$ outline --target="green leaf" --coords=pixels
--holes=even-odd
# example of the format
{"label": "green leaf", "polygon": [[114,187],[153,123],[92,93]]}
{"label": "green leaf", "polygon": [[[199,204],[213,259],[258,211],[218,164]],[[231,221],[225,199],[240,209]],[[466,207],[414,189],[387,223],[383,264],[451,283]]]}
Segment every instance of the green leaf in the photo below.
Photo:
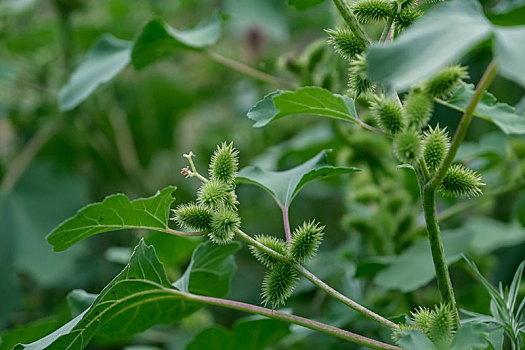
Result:
{"label": "green leaf", "polygon": [[302,87],[295,91],[290,91],[286,92],[278,90],[267,95],[249,110],[247,116],[251,119],[255,121],[254,127],[261,127],[266,125],[272,121],[288,116],[304,114],[312,114],[354,122],[358,119],[353,99],[345,95],[334,94],[328,90],[318,87]]}
{"label": "green leaf", "polygon": [[236,266],[232,255],[241,247],[237,241],[227,245],[217,245],[210,241],[207,241],[195,249],[190,264],[182,277],[173,284],[179,290],[196,294],[208,296],[224,296],[229,292],[230,280],[236,270]]}
{"label": "green leaf", "polygon": [[399,339],[398,344],[405,350],[419,350],[423,349],[428,350],[435,350],[436,348],[429,338],[422,332],[417,330],[406,330],[401,332],[402,334]]}
{"label": "green leaf", "polygon": [[322,151],[316,156],[304,163],[294,168],[284,171],[277,172],[273,171],[267,171],[255,166],[249,166],[242,169],[237,176],[237,180],[242,183],[251,183],[260,186],[272,195],[278,204],[282,207],[288,207],[301,188],[308,183],[320,178],[350,173],[355,172],[360,170],[356,168],[346,167],[334,167],[327,164],[327,155],[328,151]]}
{"label": "green leaf", "polygon": [[221,35],[222,27],[222,20],[219,15],[215,15],[210,22],[189,30],[176,30],[160,19],[155,19],[149,22],[142,30],[132,49],[131,58],[133,66],[137,69],[142,69],[156,61],[170,55],[175,51],[180,49],[187,50],[201,50],[216,43]]}
{"label": "green leaf", "polygon": [[295,7],[298,10],[302,11],[316,6],[326,1],[324,0],[288,0],[288,5]]}
{"label": "green leaf", "polygon": [[439,4],[425,15],[389,45],[375,45],[370,47],[367,58],[371,79],[385,83],[399,91],[403,91],[409,88],[415,83],[429,77],[439,69],[457,60],[476,44],[488,38],[492,30],[492,26],[485,17],[479,1],[473,0],[458,0]]}
{"label": "green leaf", "polygon": [[481,348],[485,348],[486,342],[482,335],[486,328],[484,325],[476,324],[468,324],[460,327],[457,331],[454,337],[451,345],[450,350],[467,350]]}
{"label": "green leaf", "polygon": [[[16,349],[25,349],[32,350],[73,348],[84,349],[95,334],[99,340],[112,340],[124,338],[147,329],[156,324],[169,323],[184,318],[199,309],[203,305],[180,300],[170,291],[175,288],[169,281],[163,266],[157,257],[153,246],[148,246],[141,240],[128,264],[103,290],[89,309],[43,339],[28,345],[18,345]],[[231,255],[241,246],[237,242],[224,246],[219,246],[206,242],[197,249],[193,260],[184,276],[189,276],[189,291],[215,297],[224,297],[228,289],[224,284],[228,284],[235,269],[235,263]]]}
{"label": "green leaf", "polygon": [[228,330],[221,327],[214,326],[203,330],[187,345],[186,350],[220,350],[224,349],[235,350],[265,350],[290,333],[288,324],[275,320],[250,317],[242,320],[235,323],[233,330]]}
{"label": "green leaf", "polygon": [[[489,121],[497,125],[501,130],[507,134],[525,134],[525,116],[522,116],[515,113],[515,108],[507,104],[498,102],[494,95],[486,92],[477,106],[474,115],[481,118]],[[463,84],[448,100],[438,100],[439,103],[459,111],[464,111],[468,105],[475,91],[473,84]]]}
{"label": "green leaf", "polygon": [[525,0],[509,0],[507,1],[500,1],[494,6],[488,16],[492,23],[499,25],[507,26],[516,25],[520,25],[525,24]]}
{"label": "green leaf", "polygon": [[84,290],[79,289],[75,289],[69,293],[66,297],[67,302],[72,314],[73,318],[79,315],[91,306],[98,296],[97,294],[88,293]]}
{"label": "green leaf", "polygon": [[168,229],[168,224],[170,207],[175,198],[171,195],[177,187],[169,186],[158,192],[152,197],[131,201],[123,194],[117,194],[106,197],[103,202],[91,204],[79,210],[75,216],[65,221],[52,231],[47,237],[48,242],[52,245],[55,251],[63,251],[78,242],[95,234],[117,230],[137,228],[142,229]]}
{"label": "green leaf", "polygon": [[525,71],[523,68],[523,64],[525,56],[525,26],[521,26],[517,27],[496,27],[494,31],[495,33],[495,56],[497,59],[499,66],[499,73],[503,76],[524,86],[525,86]]}
{"label": "green leaf", "polygon": [[103,34],[97,41],[90,50],[78,68],[74,71],[67,84],[60,90],[58,103],[61,111],[71,110],[77,106],[89,96],[99,85],[112,79],[126,67],[130,61],[130,57],[132,42],[118,39],[109,34]]}
{"label": "green leaf", "polygon": [[56,329],[59,324],[55,317],[51,317],[42,319],[32,322],[29,324],[13,328],[0,334],[0,350],[12,350],[15,345],[21,342],[31,342],[41,338],[50,332]]}

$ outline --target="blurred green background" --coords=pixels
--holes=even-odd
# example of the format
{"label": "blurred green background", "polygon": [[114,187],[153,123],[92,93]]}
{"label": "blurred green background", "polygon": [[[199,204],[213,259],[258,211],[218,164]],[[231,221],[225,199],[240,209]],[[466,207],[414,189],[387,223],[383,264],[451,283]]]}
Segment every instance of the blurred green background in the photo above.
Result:
{"label": "blurred green background", "polygon": [[[278,88],[255,80],[222,66],[195,52],[181,51],[140,71],[129,67],[71,112],[59,113],[57,106],[58,92],[100,34],[110,33],[120,39],[133,40],[148,21],[158,16],[176,28],[190,28],[210,18],[217,11],[227,16],[223,34],[214,51],[300,85],[317,85],[345,94],[347,65],[328,47],[323,29],[334,27],[339,20],[329,1],[301,13],[282,0],[156,0],[140,1],[118,0],[3,0],[0,4],[0,175],[3,179],[0,206],[0,330],[12,330],[3,335],[0,349],[9,349],[16,343],[33,341],[72,318],[65,296],[74,288],[97,294],[123,267],[139,237],[154,245],[172,280],[179,278],[199,240],[175,237],[149,232],[125,231],[96,236],[63,253],[54,253],[43,237],[84,205],[121,191],[131,198],[150,196],[167,185],[176,185],[177,204],[193,199],[198,180],[182,178],[179,170],[187,165],[182,154],[193,150],[197,167],[204,173],[210,154],[222,141],[232,141],[240,151],[241,167],[255,163],[267,169],[286,169],[305,161],[323,149],[333,148],[332,163],[363,168],[363,173],[308,185],[294,202],[290,210],[292,228],[313,217],[326,225],[325,243],[309,268],[335,287],[382,314],[397,316],[419,305],[428,306],[440,301],[425,250],[416,179],[406,169],[397,169],[388,141],[349,125],[309,116],[281,120],[261,129],[254,129],[245,112],[266,94]],[[525,138],[505,135],[486,121],[476,119],[459,157],[483,174],[487,193],[510,184],[518,185],[500,196],[494,196],[443,222],[446,251],[455,262],[463,252],[473,258],[492,281],[509,282],[518,263],[525,258],[525,198],[521,192],[525,167]],[[184,349],[197,333],[215,323],[228,327],[245,314],[213,308],[202,310],[177,325],[157,327],[120,344],[92,343],[91,349]],[[388,333],[332,301],[303,281],[287,305],[294,312],[388,340]],[[244,230],[253,235],[262,233],[282,235],[281,213],[270,197],[254,186],[240,185],[238,191]],[[259,304],[263,269],[244,248],[235,256],[238,268],[228,298]],[[461,260],[450,268],[461,308],[487,312],[489,297],[467,272]],[[329,349],[350,348],[344,342],[292,328],[292,332],[273,347]],[[489,90],[503,102],[519,106],[524,114],[523,88],[498,78]],[[477,82],[491,58],[488,43],[475,48],[461,63],[468,64],[472,82]],[[433,122],[455,130],[460,113],[438,106]],[[458,203],[443,200],[439,206],[442,212]],[[380,33],[382,26],[368,26],[370,33]],[[421,266],[420,272],[409,272],[415,266]],[[497,2],[485,2],[488,10]],[[360,111],[366,119],[366,105]]]}

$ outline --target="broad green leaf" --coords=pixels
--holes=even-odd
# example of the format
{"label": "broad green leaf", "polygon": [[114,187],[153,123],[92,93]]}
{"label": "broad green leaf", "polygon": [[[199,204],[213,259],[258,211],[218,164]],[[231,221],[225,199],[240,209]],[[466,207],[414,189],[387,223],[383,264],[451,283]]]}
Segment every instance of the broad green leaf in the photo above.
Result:
{"label": "broad green leaf", "polygon": [[52,245],[55,251],[63,251],[78,242],[93,235],[111,231],[136,228],[141,229],[167,229],[168,227],[170,206],[174,200],[172,194],[176,187],[170,186],[162,190],[152,197],[131,201],[123,194],[117,194],[106,197],[103,202],[91,204],[79,210],[75,216],[65,221],[52,231],[47,237],[48,242]]}
{"label": "broad green leaf", "polygon": [[[44,338],[34,343],[26,345],[18,345],[17,349],[28,349],[32,350],[73,348],[83,349],[95,335],[102,340],[112,340],[124,338],[147,329],[156,324],[169,323],[185,317],[202,307],[202,305],[183,301],[173,295],[174,286],[169,282],[162,264],[158,259],[152,246],[147,246],[142,239],[135,250],[129,263],[103,290],[89,309],[56,331]],[[207,254],[200,254],[198,259],[208,259],[213,264],[205,265],[203,261],[199,261],[196,265],[205,266],[195,270],[195,274],[191,273],[192,265],[188,269],[190,292],[202,292],[207,295],[222,298],[228,289],[220,284],[228,283],[235,269],[235,263],[230,255],[240,247],[238,243],[225,246],[218,246],[206,243],[203,250]],[[226,269],[230,275],[224,275],[222,269]],[[204,272],[208,273],[209,277],[203,277]]]}
{"label": "broad green leaf", "polygon": [[358,119],[353,99],[345,95],[334,94],[328,90],[318,87],[302,87],[295,91],[289,91],[285,92],[280,90],[271,93],[266,96],[249,110],[247,116],[251,119],[255,121],[254,127],[261,127],[266,125],[272,121],[288,116],[306,114],[310,114],[345,120],[354,122]]}
{"label": "broad green leaf", "polygon": [[133,66],[137,69],[141,69],[158,60],[170,55],[175,51],[179,49],[188,50],[201,50],[216,43],[221,34],[222,28],[222,20],[219,15],[215,15],[209,23],[197,27],[189,30],[176,30],[160,19],[155,19],[151,21],[143,28],[132,49],[131,58]]}
{"label": "broad green leaf", "polygon": [[195,249],[190,264],[182,277],[173,284],[179,290],[207,296],[224,296],[229,292],[230,280],[236,270],[236,266],[232,254],[236,252],[241,246],[236,242],[227,245],[219,246],[209,241],[207,241]]}
{"label": "broad green leaf", "polygon": [[301,11],[304,10],[314,7],[326,1],[324,0],[288,0],[288,4],[291,6],[295,7],[296,9]]}
{"label": "broad green leaf", "polygon": [[423,350],[421,349],[430,350],[437,350],[435,346],[427,336],[423,332],[416,330],[405,330],[400,337],[398,343],[404,350]]}
{"label": "broad green leaf", "polygon": [[112,79],[126,67],[130,61],[130,57],[132,42],[118,39],[109,34],[103,34],[97,41],[90,50],[78,68],[74,71],[67,84],[60,90],[58,102],[61,111],[65,111],[73,109],[88,97],[99,85]]}
{"label": "broad green leaf", "polygon": [[[489,93],[485,93],[476,108],[474,115],[481,118],[489,121],[497,125],[501,130],[507,134],[525,134],[525,116],[516,114],[514,107],[507,104],[498,102],[494,95]],[[474,84],[463,84],[448,100],[438,100],[439,103],[449,107],[463,112],[468,105],[474,93]]]}
{"label": "broad green leaf", "polygon": [[507,26],[516,25],[520,25],[525,24],[525,0],[508,0],[506,1],[499,1],[491,10],[488,16],[492,23],[499,25]]}
{"label": "broad green leaf", "polygon": [[41,319],[19,327],[13,328],[0,334],[0,350],[12,350],[15,345],[21,342],[31,342],[41,338],[56,329],[58,325],[58,320],[54,317],[48,317],[50,318]]}
{"label": "broad green leaf", "polygon": [[242,169],[237,176],[237,180],[242,183],[251,183],[261,187],[271,194],[281,207],[288,207],[301,188],[308,183],[317,179],[337,175],[352,173],[360,170],[356,168],[346,167],[335,167],[327,164],[327,151],[322,151],[316,156],[304,163],[294,168],[284,171],[277,172],[273,171],[267,171],[255,166],[249,166]]}
{"label": "broad green leaf", "polygon": [[[483,255],[500,248],[517,245],[525,241],[525,229],[518,223],[505,224],[492,219],[484,218],[475,218],[468,222],[463,227],[453,230],[442,231],[442,237],[448,265],[455,262],[465,253],[470,252]],[[374,281],[383,288],[390,289],[398,289],[404,292],[412,291],[430,282],[435,276],[428,239],[422,239],[396,257],[382,257],[376,261],[381,264],[388,266],[377,274]],[[408,275],[404,272],[408,269],[413,272]],[[410,268],[412,266],[419,266],[416,270]]]}
{"label": "broad green leaf", "polygon": [[455,334],[451,345],[450,350],[468,350],[482,348],[486,347],[486,342],[482,335],[483,331],[487,328],[483,325],[475,324],[468,324],[460,327]]}
{"label": "broad green leaf", "polygon": [[525,86],[525,71],[524,67],[525,51],[525,26],[520,26],[518,27],[497,27],[494,29],[495,35],[495,56],[497,59],[499,66],[499,73],[503,76],[524,86]]}
{"label": "broad green leaf", "polygon": [[235,324],[233,330],[228,330],[221,327],[215,326],[205,329],[198,334],[191,343],[187,345],[186,350],[221,350],[225,349],[234,350],[265,350],[290,333],[289,325],[280,321],[269,319],[255,318],[251,317],[239,321]]}
{"label": "broad green leaf", "polygon": [[489,37],[493,27],[484,16],[480,3],[475,0],[456,0],[439,4],[426,14],[398,38],[388,45],[375,45],[370,48],[367,55],[369,72],[373,80],[385,83],[400,91],[404,91],[417,82],[429,77],[439,69],[457,60],[473,46]]}

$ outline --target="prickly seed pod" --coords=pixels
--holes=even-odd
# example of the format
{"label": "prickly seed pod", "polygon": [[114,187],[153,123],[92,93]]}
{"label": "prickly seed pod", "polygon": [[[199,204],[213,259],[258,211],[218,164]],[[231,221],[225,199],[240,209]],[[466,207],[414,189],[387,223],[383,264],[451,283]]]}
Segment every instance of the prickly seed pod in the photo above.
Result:
{"label": "prickly seed pod", "polygon": [[431,97],[436,98],[443,98],[447,97],[454,92],[461,83],[463,79],[467,79],[469,76],[466,68],[459,65],[453,65],[445,68],[440,72],[427,81],[425,86],[425,90]]}
{"label": "prickly seed pod", "polygon": [[233,238],[236,231],[240,228],[241,220],[236,212],[224,207],[219,209],[213,213],[211,224],[211,231],[209,234],[210,239],[214,242],[221,245],[229,243]]}
{"label": "prickly seed pod", "polygon": [[310,221],[295,229],[291,239],[288,255],[294,260],[298,262],[303,262],[309,258],[313,257],[315,255],[322,240],[324,227],[314,221]]}
{"label": "prickly seed pod", "polygon": [[263,281],[262,294],[263,304],[266,305],[271,304],[273,309],[285,304],[286,301],[292,293],[298,278],[296,270],[291,266],[285,263],[281,263],[272,267],[272,269],[267,272]]}
{"label": "prickly seed pod", "polygon": [[435,128],[429,130],[424,133],[423,144],[424,149],[423,154],[425,162],[430,171],[433,172],[437,169],[448,152],[450,140],[446,131],[446,129],[440,129],[439,124]]}
{"label": "prickly seed pod", "polygon": [[198,191],[198,200],[199,204],[209,208],[214,209],[224,205],[230,208],[234,208],[238,203],[234,192],[229,184],[217,179],[212,179],[203,183]]}
{"label": "prickly seed pod", "polygon": [[390,1],[386,0],[361,0],[353,4],[353,12],[359,22],[364,23],[368,23],[375,22],[387,19],[392,13],[392,7]]}
{"label": "prickly seed pod", "polygon": [[454,330],[455,332],[455,316],[453,311],[449,304],[441,304],[440,306],[436,306],[434,310],[431,312],[430,317],[427,335],[432,342],[440,349],[449,348],[452,341],[453,335]]}
{"label": "prickly seed pod", "polygon": [[[282,255],[286,255],[287,249],[286,243],[282,240],[272,236],[262,235],[254,237],[258,242],[264,245]],[[255,246],[249,246],[249,248],[257,260],[267,267],[270,268],[281,262],[262,250],[259,249]]]}
{"label": "prickly seed pod", "polygon": [[412,89],[409,93],[405,99],[403,104],[404,110],[404,115],[407,126],[416,130],[420,129],[427,124],[431,116],[433,109],[433,102],[429,95],[420,89]]}
{"label": "prickly seed pod", "polygon": [[366,57],[363,55],[356,55],[355,59],[350,63],[349,70],[349,79],[348,83],[349,91],[354,94],[356,98],[362,95],[372,91],[373,87],[373,83],[369,79],[367,70],[367,66]]}
{"label": "prickly seed pod", "polygon": [[396,14],[395,19],[395,27],[398,32],[404,31],[406,29],[412,25],[415,21],[421,17],[422,13],[419,9],[413,9],[407,8]]}
{"label": "prickly seed pod", "polygon": [[334,50],[344,58],[349,60],[354,58],[358,54],[362,53],[366,48],[362,40],[355,35],[352,31],[346,28],[339,28],[335,30],[330,29],[324,30],[329,36],[328,43],[334,47]]}
{"label": "prickly seed pod", "polygon": [[404,125],[402,115],[402,109],[394,100],[390,99],[381,98],[376,101],[372,103],[371,110],[372,115],[375,117],[381,129],[386,132],[391,134],[395,134],[401,131]]}
{"label": "prickly seed pod", "polygon": [[411,164],[415,163],[421,155],[422,151],[421,142],[418,134],[411,130],[407,130],[407,131],[397,134],[394,140],[394,152],[396,156],[401,162]]}
{"label": "prickly seed pod", "polygon": [[199,204],[193,203],[189,203],[185,204],[180,204],[177,208],[173,210],[174,215],[171,219],[177,222],[181,226],[185,227],[191,230],[200,231],[206,231],[211,228],[212,220],[212,212],[208,209]]}
{"label": "prickly seed pod", "polygon": [[211,159],[209,170],[210,177],[227,183],[231,183],[234,181],[238,168],[238,151],[233,147],[233,143],[228,144],[225,142],[220,146],[218,146]]}
{"label": "prickly seed pod", "polygon": [[432,318],[432,312],[427,308],[420,307],[419,309],[413,312],[411,312],[411,318],[413,322],[414,327],[422,331],[426,334],[428,335],[428,331],[430,327],[430,323]]}
{"label": "prickly seed pod", "polygon": [[460,164],[454,164],[448,170],[438,190],[445,196],[452,197],[464,197],[469,198],[478,196],[482,194],[481,187],[485,185],[485,184],[481,182],[481,176]]}

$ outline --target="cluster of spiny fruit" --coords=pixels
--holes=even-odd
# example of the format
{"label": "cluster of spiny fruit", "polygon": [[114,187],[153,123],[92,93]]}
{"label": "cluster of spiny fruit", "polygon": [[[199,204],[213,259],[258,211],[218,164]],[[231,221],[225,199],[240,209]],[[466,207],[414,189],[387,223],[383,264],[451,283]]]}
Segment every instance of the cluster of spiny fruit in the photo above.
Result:
{"label": "cluster of spiny fruit", "polygon": [[[185,155],[194,169],[184,168],[182,174],[187,177],[195,176],[201,179],[202,183],[197,192],[197,201],[180,205],[174,210],[172,220],[176,221],[179,225],[188,229],[200,232],[207,232],[210,239],[214,242],[221,245],[228,244],[233,238],[240,227],[241,220],[237,212],[238,201],[235,193],[235,179],[238,168],[238,152],[232,144],[222,143],[212,155],[209,167],[209,173],[210,179],[206,179],[195,171],[191,158],[193,154]],[[303,262],[315,255],[322,239],[324,227],[313,221],[309,221],[298,227],[293,233],[290,243],[273,236],[261,235],[254,237],[259,243],[281,255],[285,259],[278,259],[260,247],[250,246],[251,252],[267,269],[262,288],[263,304],[271,304],[274,308],[284,304],[291,294],[298,279],[298,274],[292,264]]]}
{"label": "cluster of spiny fruit", "polygon": [[[349,28],[340,28],[336,30],[328,30],[329,42],[342,57],[349,61],[349,91],[355,98],[362,97],[371,104],[371,113],[374,117],[380,129],[394,140],[393,144],[394,152],[400,162],[428,168],[429,176],[433,176],[448,152],[450,144],[450,140],[446,131],[438,126],[421,133],[422,129],[426,127],[432,115],[434,99],[447,98],[461,86],[462,81],[468,77],[466,68],[456,65],[447,67],[437,74],[426,81],[412,88],[401,103],[396,95],[389,97],[376,93],[376,85],[369,79],[366,56],[363,52],[366,48],[362,41]],[[454,164],[448,170],[439,188],[441,193],[446,196],[457,197],[472,197],[480,195],[483,184],[480,176],[473,171],[460,164]],[[382,20],[392,15],[392,6],[390,1],[376,0],[360,0],[353,5],[354,15],[363,21],[375,21]],[[399,11],[410,11],[413,1],[403,2],[391,2],[399,5]]]}

